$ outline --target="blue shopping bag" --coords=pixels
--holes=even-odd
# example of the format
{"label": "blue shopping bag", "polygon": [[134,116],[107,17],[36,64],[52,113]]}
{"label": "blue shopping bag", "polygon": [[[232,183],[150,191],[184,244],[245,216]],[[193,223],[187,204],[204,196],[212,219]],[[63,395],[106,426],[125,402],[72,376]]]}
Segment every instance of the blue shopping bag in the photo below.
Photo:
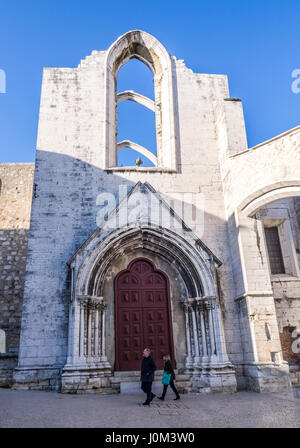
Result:
{"label": "blue shopping bag", "polygon": [[162,384],[165,385],[169,385],[171,378],[171,374],[168,374],[168,373],[164,371],[163,373],[162,380]]}

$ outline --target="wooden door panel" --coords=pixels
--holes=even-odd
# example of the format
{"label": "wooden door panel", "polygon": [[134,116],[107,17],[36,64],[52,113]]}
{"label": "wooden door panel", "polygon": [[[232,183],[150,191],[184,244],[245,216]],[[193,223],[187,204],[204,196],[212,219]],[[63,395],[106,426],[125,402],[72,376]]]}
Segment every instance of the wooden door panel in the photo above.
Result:
{"label": "wooden door panel", "polygon": [[132,290],[120,290],[118,294],[118,306],[121,307],[133,307],[137,308],[140,304],[141,306],[140,299],[140,292],[136,289]]}
{"label": "wooden door panel", "polygon": [[118,285],[120,289],[126,289],[124,290],[135,288],[139,285],[139,277],[136,275],[132,273],[124,273],[120,278],[119,276]]}
{"label": "wooden door panel", "polygon": [[140,367],[143,340],[142,339],[142,311],[137,309],[126,309],[120,308],[119,331],[119,362],[122,366],[124,370],[138,370]]}
{"label": "wooden door panel", "polygon": [[142,306],[145,307],[158,307],[167,308],[167,295],[165,290],[160,289],[158,290],[142,290],[141,293],[141,298]]}
{"label": "wooden door panel", "polygon": [[154,266],[151,262],[144,259],[138,259],[130,264],[127,270],[120,273],[116,278],[115,288],[116,300],[116,365],[119,370],[139,370],[141,366],[142,352],[145,347],[149,347],[156,362],[158,369],[162,369],[164,364],[162,356],[169,352],[172,356],[173,351],[171,333],[171,324],[169,320],[170,312],[168,298],[168,285],[166,277],[160,272],[155,272]]}

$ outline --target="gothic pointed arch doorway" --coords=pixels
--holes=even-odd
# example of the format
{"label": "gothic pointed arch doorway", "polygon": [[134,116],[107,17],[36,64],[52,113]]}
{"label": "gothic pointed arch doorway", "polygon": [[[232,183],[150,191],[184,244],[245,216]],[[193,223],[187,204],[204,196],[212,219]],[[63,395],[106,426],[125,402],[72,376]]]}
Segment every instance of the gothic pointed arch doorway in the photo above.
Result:
{"label": "gothic pointed arch doorway", "polygon": [[174,354],[170,299],[170,289],[167,275],[156,268],[153,262],[146,258],[136,258],[129,264],[127,269],[120,272],[115,279],[115,333],[116,337],[115,370],[120,371],[135,371],[140,369],[143,349],[146,347],[150,348],[158,369],[163,369],[164,364],[163,355],[169,353],[174,364]]}

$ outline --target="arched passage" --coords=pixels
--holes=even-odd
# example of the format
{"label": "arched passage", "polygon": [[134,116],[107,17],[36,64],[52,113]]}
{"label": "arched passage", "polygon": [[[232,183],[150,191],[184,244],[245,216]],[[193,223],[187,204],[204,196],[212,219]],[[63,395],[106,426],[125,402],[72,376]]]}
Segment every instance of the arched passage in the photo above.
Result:
{"label": "arched passage", "polygon": [[278,200],[290,197],[296,196],[300,196],[300,180],[290,180],[292,181],[277,182],[266,186],[252,193],[246,198],[242,202],[239,207],[240,210],[246,214],[246,216],[252,217],[258,210],[268,204]]}
{"label": "arched passage", "polygon": [[[172,336],[174,340],[174,359],[182,372],[197,376],[201,369],[206,369],[205,380],[208,384],[214,380],[215,370],[220,368],[220,374],[229,377],[233,388],[236,383],[232,366],[227,356],[224,331],[217,293],[216,278],[216,269],[222,263],[215,256],[186,225],[182,228],[163,228],[147,221],[138,221],[119,228],[107,226],[99,227],[73,256],[69,263],[72,273],[72,295],[69,328],[69,356],[65,371],[74,370],[79,359],[81,366],[85,366],[86,374],[90,376],[90,363],[98,366],[97,375],[107,375],[113,371],[116,360],[116,368],[126,369],[131,368],[136,369],[140,359],[133,359],[138,352],[129,347],[128,358],[121,360],[125,365],[120,366],[121,353],[115,349],[120,340],[114,331],[120,327],[118,313],[115,308],[122,308],[118,300],[119,285],[118,280],[123,274],[127,275],[137,258],[146,258],[151,270],[150,277],[154,274],[163,275],[164,280],[158,293],[165,297],[170,296],[170,302],[166,301],[162,308],[155,305],[152,316],[148,309],[138,308],[136,312],[143,321],[143,326],[148,329],[152,321],[157,320],[157,326],[162,325],[162,335],[165,340],[152,342],[159,363],[163,351],[169,351],[172,356]],[[123,290],[129,296],[134,291],[132,299],[137,298],[137,304],[147,289],[144,284],[141,289],[134,290],[134,284],[128,289],[125,283]],[[139,339],[139,345],[143,344],[151,345],[146,335]],[[125,313],[130,322],[132,316],[130,304]],[[150,186],[136,184],[145,192]],[[146,291],[153,297],[156,288]],[[134,345],[133,335],[129,333],[129,338]],[[143,312],[149,313],[144,319]],[[116,213],[121,213],[120,209],[116,209]],[[117,291],[112,288],[117,284]]]}

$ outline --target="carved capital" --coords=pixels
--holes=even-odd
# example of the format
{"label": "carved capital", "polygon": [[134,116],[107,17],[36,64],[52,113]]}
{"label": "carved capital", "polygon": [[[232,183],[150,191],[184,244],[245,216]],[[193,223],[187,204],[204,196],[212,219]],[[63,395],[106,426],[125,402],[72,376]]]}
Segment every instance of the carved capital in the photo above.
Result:
{"label": "carved capital", "polygon": [[196,299],[197,309],[200,311],[214,309],[218,307],[218,305],[215,297],[197,297]]}
{"label": "carved capital", "polygon": [[106,303],[102,302],[100,305],[101,311],[104,312],[105,312],[106,308],[107,310],[108,305]]}
{"label": "carved capital", "polygon": [[191,305],[190,303],[186,301],[183,301],[181,302],[184,312],[187,313],[191,310]]}

